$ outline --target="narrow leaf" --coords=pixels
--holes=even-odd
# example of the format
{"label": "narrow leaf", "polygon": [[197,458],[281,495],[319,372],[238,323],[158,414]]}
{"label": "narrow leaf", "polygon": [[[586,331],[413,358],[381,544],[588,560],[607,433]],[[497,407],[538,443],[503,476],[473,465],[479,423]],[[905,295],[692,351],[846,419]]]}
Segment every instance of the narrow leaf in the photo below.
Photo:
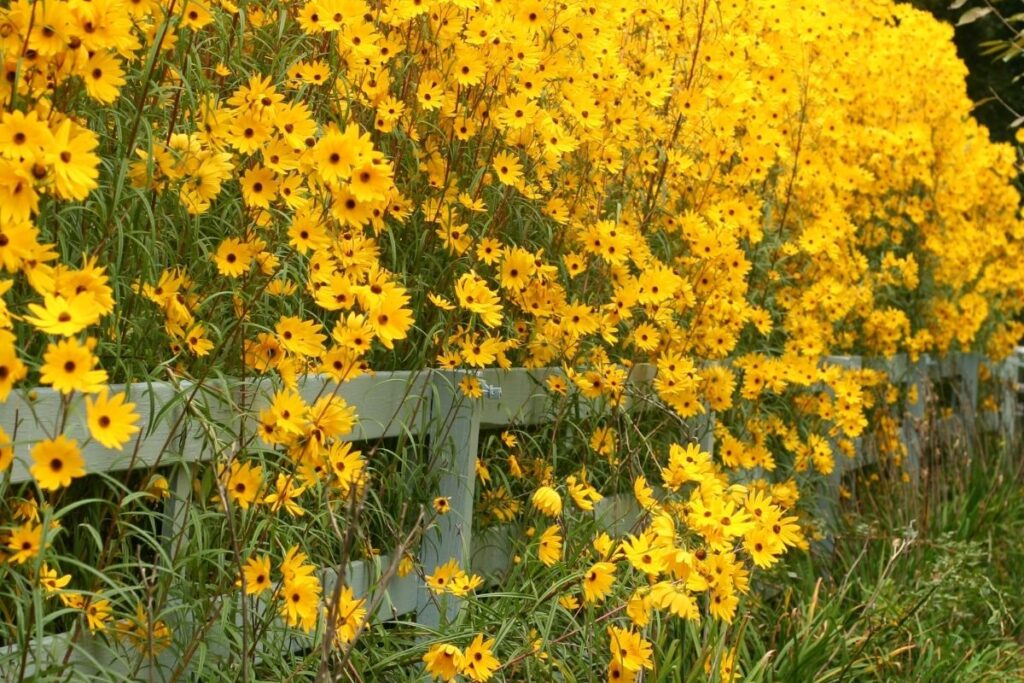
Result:
{"label": "narrow leaf", "polygon": [[973,8],[964,13],[955,26],[963,26],[974,22],[992,12],[992,8],[986,7],[981,7],[977,8]]}

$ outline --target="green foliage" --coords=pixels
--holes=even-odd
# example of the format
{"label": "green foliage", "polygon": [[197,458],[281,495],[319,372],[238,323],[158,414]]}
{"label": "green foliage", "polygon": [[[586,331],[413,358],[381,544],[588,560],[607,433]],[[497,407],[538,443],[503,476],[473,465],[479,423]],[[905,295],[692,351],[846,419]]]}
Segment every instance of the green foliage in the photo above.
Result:
{"label": "green foliage", "polygon": [[993,140],[1011,140],[1024,115],[1024,90],[1019,82],[1024,70],[1019,60],[1024,44],[1024,3],[1014,0],[908,0],[913,6],[927,11],[956,27],[954,39],[960,56],[968,66],[967,86],[969,95],[977,103],[973,115],[988,128]]}
{"label": "green foliage", "polygon": [[983,444],[978,449],[927,474],[915,505],[904,505],[895,491],[887,491],[889,505],[877,501],[862,509],[852,511],[831,552],[818,552],[790,565],[790,572],[775,574],[776,588],[757,608],[745,641],[746,681],[982,681],[1020,679],[1024,674],[1024,656],[1019,645],[1024,632],[1021,616],[1024,611],[1024,550],[1018,541],[1024,533],[1020,447],[987,452]]}

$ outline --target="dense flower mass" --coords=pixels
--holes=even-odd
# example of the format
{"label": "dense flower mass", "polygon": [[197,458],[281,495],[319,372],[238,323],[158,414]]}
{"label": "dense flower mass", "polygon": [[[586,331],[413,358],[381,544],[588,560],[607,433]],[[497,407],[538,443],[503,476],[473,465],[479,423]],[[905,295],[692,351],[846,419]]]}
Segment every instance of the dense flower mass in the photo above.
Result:
{"label": "dense flower mass", "polygon": [[[483,450],[476,464],[478,517],[516,530],[505,588],[557,607],[539,635],[470,609],[475,635],[416,645],[427,674],[443,680],[552,675],[569,649],[591,647],[612,680],[629,681],[658,666],[663,633],[672,623],[734,623],[755,578],[822,533],[810,499],[869,431],[896,466],[904,456],[894,406],[917,400],[879,371],[844,369],[829,356],[908,357],[975,349],[1003,357],[1024,330],[1014,319],[1024,304],[1024,259],[1013,147],[994,144],[972,118],[949,27],[892,1],[684,0],[676,5],[635,0],[313,0],[235,5],[229,0],[17,0],[0,9],[0,266],[0,400],[36,385],[59,394],[60,415],[37,415],[48,437],[25,447],[0,429],[0,466],[29,465],[28,484],[2,484],[3,565],[62,602],[91,632],[112,631],[145,652],[170,644],[169,626],[152,613],[151,573],[124,571],[113,520],[96,577],[61,561],[63,492],[88,474],[83,448],[125,449],[149,434],[129,393],[109,382],[207,380],[228,374],[271,387],[263,404],[230,404],[247,418],[236,434],[217,431],[214,413],[193,409],[214,462],[172,496],[192,496],[201,510],[182,522],[214,533],[178,533],[178,548],[219,538],[230,558],[211,570],[212,551],[187,568],[245,622],[264,607],[267,621],[327,638],[324,653],[346,663],[382,610],[348,586],[330,589],[320,571],[342,560],[395,551],[399,577],[416,570],[433,603],[483,601],[484,578],[453,559],[422,567],[418,538],[452,503],[423,483],[422,515],[386,526],[388,489],[416,469],[350,443],[360,416],[334,391],[309,398],[297,388],[302,375],[320,374],[340,385],[378,370],[466,370],[458,386],[464,401],[483,401],[480,368],[560,368],[543,379],[553,419],[544,436],[515,426]],[[596,523],[603,498],[626,490],[638,522],[616,534]],[[144,511],[172,492],[133,481],[102,495]],[[696,444],[684,428],[714,413],[713,449]],[[741,673],[736,649],[716,659],[729,680]],[[640,405],[663,417],[652,433],[635,416]],[[367,530],[372,523],[387,527],[386,548]]]}

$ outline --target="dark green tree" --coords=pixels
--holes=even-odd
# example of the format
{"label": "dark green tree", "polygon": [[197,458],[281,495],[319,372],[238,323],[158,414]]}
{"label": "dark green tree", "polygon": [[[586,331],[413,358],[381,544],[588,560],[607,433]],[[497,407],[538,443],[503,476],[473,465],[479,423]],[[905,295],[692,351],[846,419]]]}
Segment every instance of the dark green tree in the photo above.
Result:
{"label": "dark green tree", "polygon": [[974,115],[982,124],[986,125],[993,140],[1011,140],[1024,115],[1024,60],[1013,48],[1017,42],[1024,46],[1024,22],[1013,19],[1015,14],[1024,13],[1024,3],[1020,0],[968,0],[962,3],[951,0],[909,0],[911,4],[955,26],[955,42],[959,55],[970,71],[967,81],[968,94],[976,104]]}

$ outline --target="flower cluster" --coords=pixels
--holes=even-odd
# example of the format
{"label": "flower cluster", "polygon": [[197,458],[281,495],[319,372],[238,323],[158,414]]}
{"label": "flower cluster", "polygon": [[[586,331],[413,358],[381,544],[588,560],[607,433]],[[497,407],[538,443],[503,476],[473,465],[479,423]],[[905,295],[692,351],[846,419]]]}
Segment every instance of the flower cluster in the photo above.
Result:
{"label": "flower cluster", "polygon": [[[572,648],[602,648],[610,680],[629,681],[658,666],[659,637],[679,624],[733,624],[754,580],[822,532],[811,501],[818,487],[869,431],[897,466],[904,454],[891,406],[916,400],[875,371],[846,369],[828,357],[941,354],[975,348],[1003,357],[1024,330],[1014,319],[1024,305],[1023,232],[1012,147],[993,143],[972,118],[949,29],[903,4],[708,0],[662,5],[644,0],[301,0],[237,5],[229,0],[14,0],[0,9],[0,324],[0,402],[34,386],[57,396],[58,415],[35,415],[45,436],[31,441],[0,429],[0,471],[24,463],[28,484],[1,483],[2,570],[60,603],[92,632],[106,631],[150,654],[169,645],[173,634],[151,603],[153,577],[122,554],[161,498],[195,495],[176,548],[193,549],[192,560],[160,574],[169,585],[184,575],[247,616],[250,603],[287,628],[317,634],[333,624],[333,656],[348,657],[377,614],[350,586],[325,590],[321,569],[396,550],[396,575],[415,573],[434,598],[460,599],[476,637],[433,640],[420,661],[436,678],[552,677]],[[360,415],[333,390],[304,396],[299,380],[317,374],[337,386],[380,370],[462,370],[461,400],[483,401],[479,369],[541,368],[552,420],[542,429],[512,428],[478,454],[477,518],[511,529],[513,560],[501,588],[550,611],[543,636],[505,624],[469,565],[421,566],[419,541],[452,502],[425,490],[418,517],[383,509],[394,483],[424,475],[414,459],[382,458],[382,444],[352,445]],[[86,448],[130,459],[131,442],[150,436],[124,383],[146,379],[203,387],[225,374],[261,391],[261,401],[231,403],[231,434],[184,398],[190,418],[200,420],[213,465],[172,493],[157,460],[146,480],[96,483],[109,506],[94,573],[73,570],[62,518],[75,511],[72,490],[90,484]],[[636,515],[628,530],[597,523],[625,490]],[[694,444],[690,427],[712,414],[712,449]],[[741,675],[736,649],[718,649],[723,680]]]}

